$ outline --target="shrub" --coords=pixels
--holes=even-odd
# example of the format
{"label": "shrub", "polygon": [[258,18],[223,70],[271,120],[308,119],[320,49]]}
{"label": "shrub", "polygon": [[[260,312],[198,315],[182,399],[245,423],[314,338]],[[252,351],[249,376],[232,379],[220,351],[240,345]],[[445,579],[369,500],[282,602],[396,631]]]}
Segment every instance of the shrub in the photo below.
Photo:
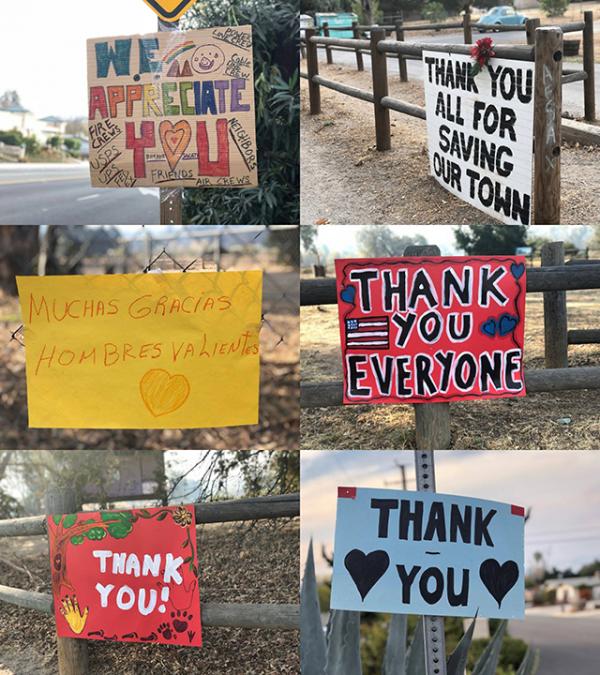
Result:
{"label": "shrub", "polygon": [[9,131],[0,131],[0,142],[4,143],[11,146],[22,146],[24,142],[24,137],[22,133],[16,129]]}
{"label": "shrub", "polygon": [[547,16],[552,17],[556,17],[564,15],[570,3],[570,0],[540,0],[540,4]]}
{"label": "shrub", "polygon": [[297,4],[289,0],[218,0],[208,3],[196,3],[186,19],[186,28],[200,28],[221,25],[250,24],[253,29],[257,143],[260,187],[248,189],[209,189],[184,191],[184,221],[189,223],[210,224],[294,224],[299,222],[299,124],[298,23]]}
{"label": "shrub", "polygon": [[431,0],[425,4],[423,8],[423,17],[428,20],[433,22],[440,21],[446,18],[447,14],[443,4],[435,0]]}
{"label": "shrub", "polygon": [[24,139],[24,142],[27,155],[33,155],[38,154],[41,150],[41,146],[35,136],[29,136]]}

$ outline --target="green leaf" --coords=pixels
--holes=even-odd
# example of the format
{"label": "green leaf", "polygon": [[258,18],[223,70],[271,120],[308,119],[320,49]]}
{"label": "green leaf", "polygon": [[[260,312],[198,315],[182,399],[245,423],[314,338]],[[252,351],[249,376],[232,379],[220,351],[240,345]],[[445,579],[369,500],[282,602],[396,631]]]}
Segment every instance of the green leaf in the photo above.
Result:
{"label": "green leaf", "polygon": [[507,621],[503,620],[500,624],[494,635],[475,665],[471,675],[495,675],[496,670],[505,633],[507,629]]}
{"label": "green leaf", "polygon": [[516,675],[534,675],[537,671],[539,663],[539,653],[536,649],[535,651],[530,648],[529,647],[522,662],[520,665]]}
{"label": "green leaf", "polygon": [[62,515],[58,515],[56,514],[52,516],[52,518],[54,522],[57,526],[60,525],[62,517]]}
{"label": "green leaf", "polygon": [[477,618],[475,617],[457,645],[455,649],[449,657],[447,665],[447,675],[464,675],[466,667],[469,651]]}
{"label": "green leaf", "polygon": [[406,675],[426,675],[425,648],[424,618],[421,617],[416,627],[414,636],[407,655]]}
{"label": "green leaf", "polygon": [[86,534],[87,538],[92,541],[98,541],[104,539],[106,536],[106,532],[103,528],[99,527],[95,527],[87,531]]}
{"label": "green leaf", "polygon": [[169,512],[163,512],[165,513],[161,513],[157,518],[158,521],[162,521],[163,520],[167,517],[168,513]]}
{"label": "green leaf", "polygon": [[70,542],[74,545],[79,545],[84,542],[85,538],[83,535],[76,535],[72,537],[71,536]]}
{"label": "green leaf", "polygon": [[133,528],[130,522],[116,522],[108,524],[108,534],[116,539],[124,539],[129,535]]}
{"label": "green leaf", "polygon": [[105,522],[112,522],[117,521],[121,519],[118,513],[108,512],[101,512],[101,520]]}
{"label": "green leaf", "polygon": [[326,675],[361,675],[360,636],[360,612],[340,610],[331,610],[327,633],[327,652]]}
{"label": "green leaf", "polygon": [[65,516],[63,522],[63,526],[66,528],[70,528],[76,523],[77,519],[77,514],[70,514]]}
{"label": "green leaf", "polygon": [[407,632],[407,615],[401,614],[393,614],[390,621],[388,629],[388,633],[382,671],[382,675],[404,675],[405,671]]}

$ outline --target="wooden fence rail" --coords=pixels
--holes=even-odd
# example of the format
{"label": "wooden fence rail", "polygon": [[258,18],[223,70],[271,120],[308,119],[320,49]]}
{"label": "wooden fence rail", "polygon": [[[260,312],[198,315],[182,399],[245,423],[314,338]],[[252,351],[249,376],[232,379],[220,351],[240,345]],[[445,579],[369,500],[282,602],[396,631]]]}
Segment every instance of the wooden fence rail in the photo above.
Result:
{"label": "wooden fence rail", "polygon": [[[208,602],[201,605],[203,625],[212,626],[282,630],[299,630],[300,610],[298,604],[233,604]],[[199,504],[195,504],[196,524],[220,523],[237,521],[300,517],[299,493]],[[87,675],[88,669],[87,640],[57,637],[58,666],[60,675]],[[53,600],[52,595],[0,585],[0,601],[49,614],[53,614]],[[47,535],[45,515],[0,521],[0,537]],[[71,513],[77,510],[73,490],[49,490],[46,499],[46,508],[49,513]]]}
{"label": "wooden fence rail", "polygon": [[[546,245],[542,260],[544,267],[528,269],[526,280],[526,293],[544,293],[546,369],[524,370],[525,387],[529,393],[593,389],[600,389],[600,366],[567,368],[566,351],[568,344],[600,343],[600,330],[567,331],[566,305],[563,312],[562,301],[566,302],[565,290],[600,289],[600,264],[564,264],[564,253],[561,258],[562,242]],[[450,424],[450,405],[446,403],[424,404],[415,405],[415,432],[417,449],[446,449],[451,445]],[[301,407],[305,409],[338,406],[343,405],[343,381],[327,381],[301,384]],[[336,279],[332,278],[301,279],[300,292],[300,302],[301,306],[337,305]],[[408,247],[403,255],[439,255],[438,247]]]}

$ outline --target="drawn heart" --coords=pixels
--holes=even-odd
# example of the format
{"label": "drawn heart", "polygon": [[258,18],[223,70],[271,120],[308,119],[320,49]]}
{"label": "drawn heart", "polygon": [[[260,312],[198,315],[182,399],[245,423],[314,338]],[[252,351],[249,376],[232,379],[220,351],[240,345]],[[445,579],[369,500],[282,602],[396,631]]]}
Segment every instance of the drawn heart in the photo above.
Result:
{"label": "drawn heart", "polygon": [[499,318],[498,325],[498,332],[500,336],[504,336],[513,332],[519,321],[517,317],[513,315],[508,314],[504,314]]}
{"label": "drawn heart", "polygon": [[525,264],[523,263],[512,263],[510,269],[513,276],[517,280],[521,278],[525,271]]}
{"label": "drawn heart", "polygon": [[480,329],[483,334],[493,338],[496,334],[497,328],[497,324],[495,318],[490,318],[481,325]]}
{"label": "drawn heart", "polygon": [[356,290],[354,286],[347,286],[342,289],[340,296],[343,301],[349,304],[354,305],[355,296],[356,294]]}
{"label": "drawn heart", "polygon": [[189,396],[191,388],[187,378],[182,375],[172,375],[163,369],[154,369],[147,372],[140,381],[140,391],[143,402],[151,414],[156,417],[167,415],[182,407]]}
{"label": "drawn heart", "polygon": [[344,560],[344,564],[355,584],[360,594],[363,601],[374,585],[378,582],[388,569],[390,561],[387,553],[382,550],[377,550],[367,554],[357,549],[352,549],[346,556]]}
{"label": "drawn heart", "polygon": [[188,122],[181,121],[174,125],[170,121],[166,120],[160,123],[159,130],[159,134],[166,159],[172,171],[176,168],[179,163],[191,141],[191,128]]}
{"label": "drawn heart", "polygon": [[519,577],[519,570],[518,566],[514,561],[510,560],[501,565],[494,559],[486,559],[480,566],[480,577],[487,590],[498,603],[498,608],[500,608],[503,599],[516,583]]}

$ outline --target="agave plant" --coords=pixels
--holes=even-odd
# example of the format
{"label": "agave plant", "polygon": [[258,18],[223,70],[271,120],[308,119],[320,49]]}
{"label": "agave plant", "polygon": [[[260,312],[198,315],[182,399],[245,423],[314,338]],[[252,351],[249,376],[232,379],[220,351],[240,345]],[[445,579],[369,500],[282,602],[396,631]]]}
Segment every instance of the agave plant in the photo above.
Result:
{"label": "agave plant", "polygon": [[[301,675],[362,675],[360,647],[360,613],[340,610],[331,610],[325,635],[322,628],[312,543],[310,543],[301,590]],[[410,645],[408,639],[407,615],[394,614],[390,621],[381,675],[426,675],[424,620],[419,620]],[[502,621],[477,661],[470,675],[495,675],[508,622]],[[465,675],[467,662],[475,625],[475,618],[448,659],[446,667],[447,675]],[[530,648],[526,653],[516,675],[533,675],[537,672],[538,654]]]}

